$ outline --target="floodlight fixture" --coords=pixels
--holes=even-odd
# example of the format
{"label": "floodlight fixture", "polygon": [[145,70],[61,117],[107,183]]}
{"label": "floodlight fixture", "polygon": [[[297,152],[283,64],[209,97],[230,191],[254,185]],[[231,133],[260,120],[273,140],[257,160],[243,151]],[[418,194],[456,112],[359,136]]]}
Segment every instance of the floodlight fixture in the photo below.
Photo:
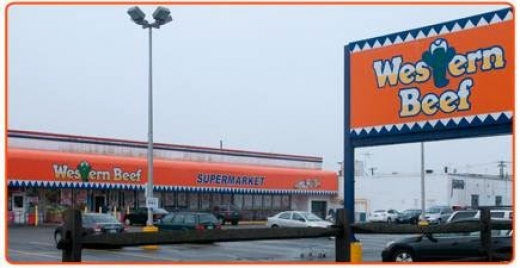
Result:
{"label": "floodlight fixture", "polygon": [[171,18],[170,14],[170,10],[167,8],[159,6],[156,9],[152,15],[154,19],[161,22],[161,23],[168,20],[168,18]]}
{"label": "floodlight fixture", "polygon": [[143,25],[146,21],[145,19],[146,15],[139,7],[135,6],[133,7],[131,7],[127,12],[131,18],[134,22],[140,25]]}

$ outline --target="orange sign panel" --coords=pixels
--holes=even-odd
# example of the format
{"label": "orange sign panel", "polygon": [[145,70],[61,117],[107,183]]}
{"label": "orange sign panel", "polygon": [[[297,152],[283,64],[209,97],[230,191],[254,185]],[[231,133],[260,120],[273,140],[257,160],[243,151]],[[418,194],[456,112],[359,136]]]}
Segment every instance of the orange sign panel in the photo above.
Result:
{"label": "orange sign panel", "polygon": [[[154,185],[163,186],[205,187],[220,188],[236,188],[290,190],[333,191],[337,191],[337,177],[335,172],[310,169],[299,169],[237,165],[220,163],[176,161],[161,159],[154,159]],[[21,149],[9,149],[7,153],[7,172],[8,180],[89,183],[102,183],[143,185],[147,183],[147,160],[143,158],[102,155],[29,150]]]}
{"label": "orange sign panel", "polygon": [[470,124],[476,116],[479,124],[490,118],[487,123],[503,119],[511,120],[514,103],[514,24],[511,8],[446,23],[349,44],[350,54],[350,110],[351,130],[357,132],[385,128],[389,130],[391,126],[410,126],[417,122],[446,124],[450,122],[455,125],[463,119]]}

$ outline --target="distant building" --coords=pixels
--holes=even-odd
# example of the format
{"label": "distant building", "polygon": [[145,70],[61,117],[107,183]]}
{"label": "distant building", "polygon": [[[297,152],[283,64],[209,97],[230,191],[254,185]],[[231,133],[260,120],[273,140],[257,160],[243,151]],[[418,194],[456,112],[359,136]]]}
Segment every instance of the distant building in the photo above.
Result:
{"label": "distant building", "polygon": [[[489,206],[512,206],[513,198],[513,176],[482,175],[476,174],[460,174],[438,173],[433,172],[425,175],[425,208],[435,205],[444,205],[466,207]],[[357,221],[363,220],[367,214],[377,209],[387,209],[392,208],[400,211],[411,208],[421,208],[421,174],[402,174],[380,175],[376,174],[372,176],[355,176],[355,209]],[[343,199],[343,176],[339,176],[338,185],[338,199]]]}

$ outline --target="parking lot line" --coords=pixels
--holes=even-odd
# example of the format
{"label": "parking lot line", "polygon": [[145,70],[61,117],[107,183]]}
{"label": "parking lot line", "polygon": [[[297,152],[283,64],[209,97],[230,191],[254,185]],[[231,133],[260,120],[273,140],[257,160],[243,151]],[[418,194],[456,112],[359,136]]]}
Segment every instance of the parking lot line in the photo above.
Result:
{"label": "parking lot line", "polygon": [[28,244],[40,245],[44,245],[46,246],[50,245],[54,246],[55,244],[56,243],[42,242],[38,242],[30,241],[32,242],[28,242]]}
{"label": "parking lot line", "polygon": [[37,256],[49,258],[60,260],[63,258],[60,256],[43,254],[41,253],[35,253],[27,251],[11,249],[8,249],[8,251],[14,253],[14,254],[23,255]]}
{"label": "parking lot line", "polygon": [[[136,253],[136,251],[132,251],[131,253],[125,253],[124,251],[116,250],[112,250],[92,249],[86,249],[85,252],[86,254],[89,251],[102,252],[110,254],[114,254],[126,256],[138,257],[147,258],[155,260],[161,260],[170,262],[174,262],[179,261],[178,259],[168,258],[162,258],[162,257],[157,255],[157,254],[152,255],[142,254]],[[100,256],[95,256],[98,257]]]}

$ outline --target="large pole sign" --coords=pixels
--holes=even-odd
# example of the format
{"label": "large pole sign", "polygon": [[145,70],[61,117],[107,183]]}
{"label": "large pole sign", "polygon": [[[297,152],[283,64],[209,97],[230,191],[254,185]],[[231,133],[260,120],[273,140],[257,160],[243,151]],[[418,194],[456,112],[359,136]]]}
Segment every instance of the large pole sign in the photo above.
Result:
{"label": "large pole sign", "polygon": [[354,218],[354,147],[365,146],[495,135],[512,133],[512,126],[514,107],[514,20],[512,7],[492,12],[430,26],[359,41],[348,44],[345,48],[345,146],[344,150],[345,176],[345,207],[350,213],[349,218]]}
{"label": "large pole sign", "polygon": [[490,126],[500,124],[511,124],[514,104],[514,27],[513,14],[511,8],[498,11],[422,28],[352,43],[348,45],[350,56],[350,111],[349,138],[380,137],[413,134],[426,134],[418,140],[428,140],[428,132]]}

